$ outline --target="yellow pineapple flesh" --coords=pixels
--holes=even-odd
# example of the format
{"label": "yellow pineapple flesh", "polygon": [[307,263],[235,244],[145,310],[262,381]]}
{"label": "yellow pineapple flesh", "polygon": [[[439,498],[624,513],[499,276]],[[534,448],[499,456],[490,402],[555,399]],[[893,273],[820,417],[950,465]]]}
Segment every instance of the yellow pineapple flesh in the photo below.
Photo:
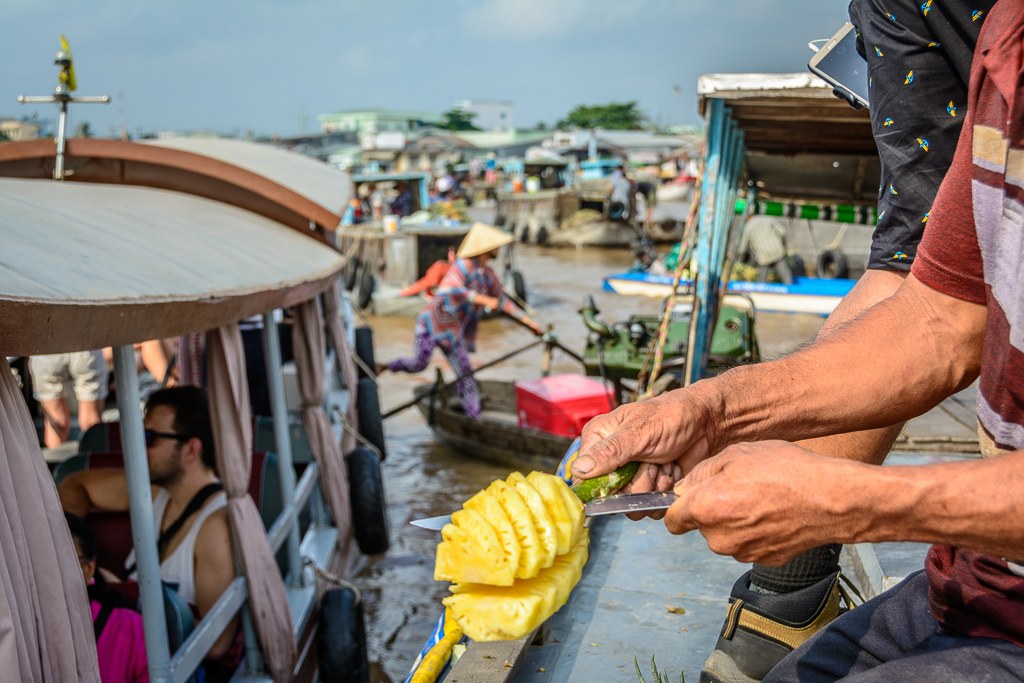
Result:
{"label": "yellow pineapple flesh", "polygon": [[550,567],[558,553],[558,541],[557,532],[540,493],[530,485],[525,477],[520,472],[514,472],[507,477],[506,482],[514,487],[526,503],[538,535],[542,552],[541,569]]}
{"label": "yellow pineapple flesh", "polygon": [[462,630],[473,640],[482,641],[517,639],[526,636],[557,611],[566,601],[572,589],[580,579],[587,556],[588,535],[583,531],[578,542],[569,552],[558,557],[550,567],[542,570],[533,579],[517,579],[513,586],[504,587],[466,583],[451,586],[453,594],[443,600]]}
{"label": "yellow pineapple flesh", "polygon": [[434,576],[435,580],[445,580],[459,582],[478,582],[501,586],[509,586],[513,584],[517,567],[510,563],[494,529],[480,513],[474,510],[464,509],[453,513],[452,522],[442,529],[442,541],[437,550]]}
{"label": "yellow pineapple flesh", "polygon": [[[497,499],[515,530],[521,549],[518,567],[513,575],[517,579],[526,579],[535,577],[541,568],[545,555],[529,508],[516,488],[501,480],[496,480],[485,490]],[[483,581],[495,585],[509,585]]]}
{"label": "yellow pineapple flesh", "polygon": [[521,547],[515,529],[497,499],[484,489],[476,494],[464,503],[463,508],[474,510],[482,515],[492,526],[513,570],[518,569]]}
{"label": "yellow pineapple flesh", "polygon": [[526,479],[540,495],[555,528],[557,539],[557,555],[563,555],[570,550],[574,542],[574,534],[573,521],[569,514],[558,488],[559,484],[565,486],[564,482],[555,476],[535,471],[529,474]]}

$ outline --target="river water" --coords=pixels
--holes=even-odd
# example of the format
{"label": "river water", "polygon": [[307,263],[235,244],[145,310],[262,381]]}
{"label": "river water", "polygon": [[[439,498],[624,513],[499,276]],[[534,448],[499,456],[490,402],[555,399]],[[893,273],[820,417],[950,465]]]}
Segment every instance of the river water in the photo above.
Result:
{"label": "river water", "polygon": [[[447,583],[433,581],[434,550],[441,536],[409,525],[413,519],[450,513],[493,479],[506,477],[510,470],[460,455],[434,443],[433,436],[421,415],[414,407],[386,421],[385,427],[389,458],[382,464],[390,527],[391,547],[386,556],[372,557],[354,579],[363,594],[373,681],[403,681],[442,610],[441,599],[447,595]],[[658,313],[659,300],[639,297],[623,297],[601,290],[602,278],[630,267],[633,258],[627,250],[555,249],[517,245],[518,264],[525,277],[529,303],[536,308],[543,322],[553,324],[563,345],[581,352],[587,335],[577,310],[586,294],[592,295],[604,319],[615,322],[634,314]],[[765,314],[758,317],[758,333],[763,356],[771,357],[788,351],[813,338],[824,319],[806,315]],[[477,366],[528,344],[534,339],[531,333],[504,317],[481,322],[473,362]],[[410,354],[414,319],[410,317],[370,317],[378,363]],[[410,399],[415,386],[433,381],[437,367],[450,379],[452,375],[439,350],[426,370],[417,375],[383,374],[379,383],[383,411]],[[516,380],[540,377],[541,348],[537,347],[500,365],[482,372],[480,377]],[[552,372],[578,372],[579,364],[557,351]]]}

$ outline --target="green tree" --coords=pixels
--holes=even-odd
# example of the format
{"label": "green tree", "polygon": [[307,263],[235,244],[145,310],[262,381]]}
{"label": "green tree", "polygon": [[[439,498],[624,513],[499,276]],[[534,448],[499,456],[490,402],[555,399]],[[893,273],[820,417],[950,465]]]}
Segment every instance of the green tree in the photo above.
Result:
{"label": "green tree", "polygon": [[75,133],[75,137],[90,138],[92,137],[92,131],[91,124],[87,121],[77,123]]}
{"label": "green tree", "polygon": [[641,130],[647,122],[647,118],[638,107],[636,101],[622,103],[613,102],[605,105],[577,105],[565,118],[558,122],[557,127],[564,129],[589,129],[598,128],[614,130]]}
{"label": "green tree", "polygon": [[467,131],[482,130],[472,124],[472,119],[476,117],[477,113],[469,112],[458,108],[454,108],[442,114],[443,118],[439,128],[455,131]]}

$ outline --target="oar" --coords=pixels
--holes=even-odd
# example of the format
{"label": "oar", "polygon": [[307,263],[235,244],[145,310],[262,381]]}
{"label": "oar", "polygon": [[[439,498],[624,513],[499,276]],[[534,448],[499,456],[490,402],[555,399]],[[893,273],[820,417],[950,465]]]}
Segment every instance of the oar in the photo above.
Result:
{"label": "oar", "polygon": [[[544,343],[544,339],[538,339],[525,346],[504,355],[496,359],[478,367],[465,374],[458,376],[455,380],[445,383],[442,388],[445,389],[455,384],[461,380],[471,376],[480,371],[491,367],[507,360],[515,356],[540,344]],[[417,404],[420,398],[415,398],[394,408],[382,415],[382,419],[386,419]]]}

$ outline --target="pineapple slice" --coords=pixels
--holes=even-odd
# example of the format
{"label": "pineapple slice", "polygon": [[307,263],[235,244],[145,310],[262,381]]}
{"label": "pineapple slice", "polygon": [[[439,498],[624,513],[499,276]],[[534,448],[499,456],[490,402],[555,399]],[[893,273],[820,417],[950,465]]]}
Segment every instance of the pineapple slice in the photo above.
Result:
{"label": "pineapple slice", "polygon": [[497,499],[484,489],[464,503],[463,507],[480,513],[492,526],[509,562],[514,569],[518,568],[521,552],[521,546],[513,526]]}
{"label": "pineapple slice", "polygon": [[516,488],[501,480],[496,480],[485,490],[496,498],[515,530],[521,549],[518,567],[513,575],[518,579],[526,579],[536,577],[544,557],[544,552],[528,506]]}
{"label": "pineapple slice", "polygon": [[434,580],[442,580],[486,583],[499,586],[511,586],[514,582],[516,567],[510,563],[494,529],[480,513],[474,510],[463,509],[452,514],[452,522],[442,529],[442,541],[437,550]]}
{"label": "pineapple slice", "polygon": [[535,471],[529,474],[526,479],[529,483],[540,495],[550,518],[554,524],[557,537],[557,555],[562,555],[570,551],[573,545],[575,531],[573,527],[573,521],[570,517],[558,487],[560,485],[565,486],[559,477]]}
{"label": "pineapple slice", "polygon": [[579,542],[567,553],[558,557],[550,568],[543,569],[536,578],[517,580],[513,586],[507,587],[463,583],[451,586],[453,595],[443,600],[462,630],[473,640],[482,641],[517,639],[529,634],[565,604],[572,589],[578,582],[587,559],[588,537],[584,531]]}
{"label": "pineapple slice", "polygon": [[506,482],[514,487],[524,500],[529,508],[532,519],[540,540],[543,553],[541,564],[541,569],[550,567],[558,554],[558,538],[555,526],[548,512],[544,501],[539,492],[529,484],[526,478],[519,472],[514,472],[507,477]]}
{"label": "pineapple slice", "polygon": [[576,545],[579,541],[583,532],[584,528],[583,524],[585,520],[584,505],[580,500],[564,482],[559,480],[558,491],[561,493],[562,499],[573,526],[573,536],[571,545]]}

